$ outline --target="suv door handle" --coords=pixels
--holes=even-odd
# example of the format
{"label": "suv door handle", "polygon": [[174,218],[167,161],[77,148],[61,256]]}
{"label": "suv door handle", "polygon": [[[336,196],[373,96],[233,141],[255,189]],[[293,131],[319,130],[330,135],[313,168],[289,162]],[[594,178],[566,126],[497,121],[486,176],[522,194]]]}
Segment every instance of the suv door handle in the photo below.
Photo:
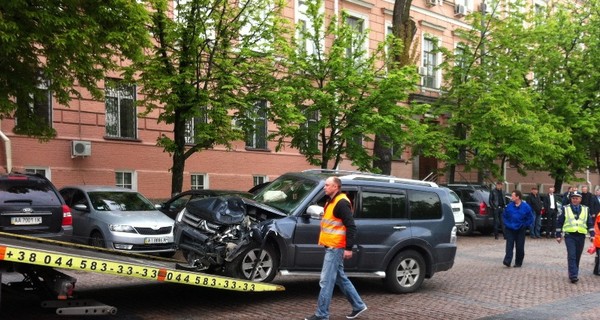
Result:
{"label": "suv door handle", "polygon": [[399,225],[398,226],[394,226],[393,229],[398,230],[403,230],[407,229],[407,226]]}

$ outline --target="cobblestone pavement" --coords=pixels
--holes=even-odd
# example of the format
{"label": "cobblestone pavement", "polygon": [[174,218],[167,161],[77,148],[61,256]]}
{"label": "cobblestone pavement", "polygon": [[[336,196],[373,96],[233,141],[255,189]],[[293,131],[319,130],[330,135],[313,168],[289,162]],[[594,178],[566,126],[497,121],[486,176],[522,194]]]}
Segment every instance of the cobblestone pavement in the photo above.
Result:
{"label": "cobblestone pavement", "polygon": [[[433,278],[425,280],[421,289],[417,293],[403,295],[391,294],[385,291],[379,279],[352,279],[369,308],[359,319],[587,319],[600,319],[600,277],[592,275],[594,256],[584,252],[581,262],[580,281],[576,284],[570,284],[567,275],[566,251],[564,243],[559,244],[553,239],[527,239],[525,260],[522,268],[508,268],[502,265],[505,242],[488,236],[459,237],[457,256],[452,270],[435,274]],[[141,280],[78,272],[70,272],[78,278],[77,291],[81,298],[92,298],[118,308],[117,316],[95,316],[94,319],[300,319],[314,312],[319,282],[313,278],[277,278],[275,282],[284,285],[286,290],[282,292],[243,293],[173,284],[151,283]],[[39,302],[29,297],[4,293],[2,297],[1,319],[50,319],[63,318],[39,307]],[[344,319],[350,308],[341,294],[336,292],[330,311],[332,320]]]}

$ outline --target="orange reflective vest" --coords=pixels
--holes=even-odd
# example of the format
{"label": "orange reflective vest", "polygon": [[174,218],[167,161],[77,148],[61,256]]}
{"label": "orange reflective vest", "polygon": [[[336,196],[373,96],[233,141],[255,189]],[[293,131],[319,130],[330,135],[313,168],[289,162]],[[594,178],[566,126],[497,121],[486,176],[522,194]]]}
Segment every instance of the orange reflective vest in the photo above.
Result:
{"label": "orange reflective vest", "polygon": [[600,229],[598,226],[598,225],[600,222],[600,215],[599,213],[596,217],[594,225],[595,234],[593,243],[596,248],[600,248]]}
{"label": "orange reflective vest", "polygon": [[339,201],[343,199],[350,202],[348,198],[345,194],[340,193],[327,203],[324,210],[324,214],[321,221],[321,230],[318,244],[321,245],[332,248],[346,248],[346,228],[343,224],[342,220],[334,216],[334,209]]}

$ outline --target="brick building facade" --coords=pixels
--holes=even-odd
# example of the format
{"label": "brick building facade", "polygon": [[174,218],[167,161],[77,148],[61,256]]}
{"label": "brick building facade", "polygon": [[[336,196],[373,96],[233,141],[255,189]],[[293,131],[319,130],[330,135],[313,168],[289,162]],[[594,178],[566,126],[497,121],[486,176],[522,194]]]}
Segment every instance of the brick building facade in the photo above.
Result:
{"label": "brick building facade", "polygon": [[[163,199],[170,197],[171,177],[169,170],[172,163],[169,155],[156,145],[157,138],[163,134],[172,135],[170,126],[157,122],[157,112],[152,113],[145,117],[135,116],[144,109],[138,106],[128,124],[133,128],[131,132],[124,134],[120,132],[123,121],[119,112],[110,112],[107,101],[95,101],[82,90],[83,96],[72,100],[69,106],[63,106],[49,99],[49,120],[57,132],[56,138],[48,142],[40,142],[36,139],[13,134],[14,119],[3,119],[0,124],[0,165],[4,171],[37,171],[45,174],[59,187],[71,184],[84,184],[121,185],[135,189],[153,199]],[[232,151],[219,147],[197,153],[186,161],[183,189],[198,188],[221,188],[247,190],[257,183],[274,179],[284,172],[311,168],[302,155],[290,147],[275,153],[275,142],[269,141],[266,149],[248,148],[243,140],[235,143]],[[455,37],[453,30],[470,27],[464,22],[463,14],[473,10],[482,10],[479,1],[469,0],[441,1],[435,0],[414,0],[411,9],[411,16],[418,28],[415,40],[420,49],[419,68],[422,79],[421,85],[412,97],[426,101],[438,95],[442,77],[441,72],[431,68],[441,62],[441,55],[429,53],[432,39],[437,39],[439,44],[449,49],[454,49],[460,40]],[[325,9],[328,16],[345,10],[369,31],[369,47],[373,50],[391,29],[393,8],[393,0],[326,0]],[[417,159],[410,161],[398,160],[393,163],[392,174],[401,177],[424,178],[439,166],[435,159]],[[508,167],[506,179],[511,187],[521,188],[528,191],[531,185],[549,186],[554,182],[545,172],[535,172],[524,178]],[[109,96],[119,103],[125,103],[128,88],[110,88],[108,83],[98,83]],[[302,16],[301,8],[303,0],[291,0],[283,13],[295,22]],[[594,187],[600,183],[598,175],[583,175]],[[463,180],[476,181],[474,174],[462,174]],[[344,161],[340,169],[352,169],[350,162]],[[268,130],[272,132],[276,126],[268,123]],[[370,144],[365,144],[365,148],[372,148]],[[408,159],[409,153],[402,158]],[[135,86],[131,92],[135,95]]]}

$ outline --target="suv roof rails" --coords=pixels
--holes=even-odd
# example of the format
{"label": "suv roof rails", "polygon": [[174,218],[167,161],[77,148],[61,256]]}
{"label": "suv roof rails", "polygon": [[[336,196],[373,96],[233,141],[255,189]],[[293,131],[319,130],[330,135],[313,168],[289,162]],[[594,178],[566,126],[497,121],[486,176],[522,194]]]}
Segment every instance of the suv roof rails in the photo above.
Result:
{"label": "suv roof rails", "polygon": [[352,180],[379,181],[383,181],[391,183],[401,183],[417,185],[433,187],[439,187],[439,185],[434,182],[428,181],[411,179],[401,178],[396,177],[391,175],[387,175],[356,171],[345,170],[325,169],[308,169],[301,172],[310,173],[318,173],[341,174],[345,174],[344,178]]}

